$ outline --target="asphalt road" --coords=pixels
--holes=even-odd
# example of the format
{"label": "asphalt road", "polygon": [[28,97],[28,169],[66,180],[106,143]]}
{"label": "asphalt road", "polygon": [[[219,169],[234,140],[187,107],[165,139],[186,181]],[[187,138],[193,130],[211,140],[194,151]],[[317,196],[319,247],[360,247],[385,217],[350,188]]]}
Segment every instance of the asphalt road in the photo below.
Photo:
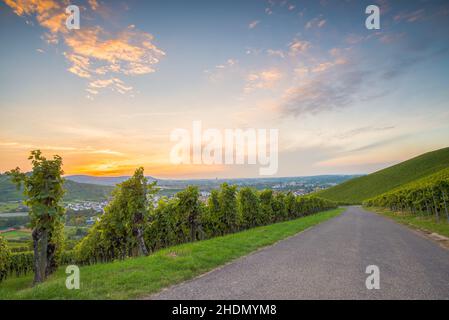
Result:
{"label": "asphalt road", "polygon": [[[342,215],[278,243],[237,260],[229,264],[190,281],[169,288],[149,298],[153,299],[449,299],[449,250],[443,248],[413,231],[388,219],[357,207],[349,207]],[[365,272],[368,265],[378,265],[380,275],[380,289],[367,289],[365,283],[368,276]]]}

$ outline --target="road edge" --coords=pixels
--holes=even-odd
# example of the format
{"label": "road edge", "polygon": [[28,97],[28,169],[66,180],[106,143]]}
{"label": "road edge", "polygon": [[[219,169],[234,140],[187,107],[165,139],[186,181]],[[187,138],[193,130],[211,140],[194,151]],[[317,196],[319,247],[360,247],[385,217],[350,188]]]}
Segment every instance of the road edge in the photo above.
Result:
{"label": "road edge", "polygon": [[399,225],[404,226],[411,231],[421,237],[429,240],[437,244],[444,249],[449,250],[449,238],[445,236],[429,230],[411,224],[403,223],[389,216],[383,214],[371,208],[366,208],[368,207],[360,206],[365,210],[372,213],[379,215],[389,220],[394,222]]}

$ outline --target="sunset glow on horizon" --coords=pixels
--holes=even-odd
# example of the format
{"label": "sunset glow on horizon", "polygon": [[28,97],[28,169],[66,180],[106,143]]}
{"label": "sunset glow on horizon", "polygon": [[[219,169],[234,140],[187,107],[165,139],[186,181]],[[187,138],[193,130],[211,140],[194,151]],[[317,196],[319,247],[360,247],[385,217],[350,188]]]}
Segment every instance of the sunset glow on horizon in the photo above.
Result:
{"label": "sunset glow on horizon", "polygon": [[[63,157],[65,175],[123,176],[132,174],[137,167],[145,167],[145,174],[158,178],[224,178],[259,177],[257,165],[197,164],[175,165],[170,162],[171,132],[178,127],[191,131],[193,121],[201,121],[204,129],[279,129],[279,169],[276,176],[290,176],[369,173],[429,151],[449,146],[449,4],[445,1],[430,1],[423,8],[421,2],[384,0],[335,2],[331,1],[256,0],[234,1],[79,1],[81,24],[80,30],[67,30],[65,9],[72,1],[42,0],[0,0],[0,63],[2,72],[0,76],[0,173],[18,166],[25,171],[31,168],[27,159],[31,150],[41,149],[46,157],[57,154]],[[365,7],[374,3],[381,8],[381,30],[368,30],[365,26]]]}

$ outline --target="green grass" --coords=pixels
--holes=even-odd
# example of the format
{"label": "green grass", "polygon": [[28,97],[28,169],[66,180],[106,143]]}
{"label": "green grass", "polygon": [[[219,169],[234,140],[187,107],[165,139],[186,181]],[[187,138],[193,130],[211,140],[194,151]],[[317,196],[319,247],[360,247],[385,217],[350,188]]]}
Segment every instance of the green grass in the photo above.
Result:
{"label": "green grass", "polygon": [[365,200],[376,196],[418,179],[428,176],[449,167],[449,148],[442,149],[427,153],[390,167],[365,176],[353,179],[318,193],[320,197],[342,203],[353,204],[360,204]]}
{"label": "green grass", "polygon": [[11,231],[5,232],[1,234],[6,240],[16,240],[27,239],[31,239],[31,232],[29,231],[14,230],[16,231]]}
{"label": "green grass", "polygon": [[399,223],[406,225],[412,228],[422,230],[427,232],[436,233],[444,236],[449,237],[449,224],[445,216],[440,217],[440,221],[437,223],[435,216],[416,215],[406,212],[394,212],[386,209],[369,207],[365,210],[373,211],[379,214],[383,215],[392,219]]}
{"label": "green grass", "polygon": [[132,258],[111,263],[80,267],[81,288],[77,290],[68,290],[65,286],[66,275],[62,267],[44,283],[35,287],[31,287],[32,275],[8,279],[0,284],[0,299],[129,299],[142,297],[159,291],[163,288],[192,278],[263,247],[272,244],[340,214],[345,209],[336,209],[298,219],[260,227],[221,237],[171,247],[157,252],[147,257]]}

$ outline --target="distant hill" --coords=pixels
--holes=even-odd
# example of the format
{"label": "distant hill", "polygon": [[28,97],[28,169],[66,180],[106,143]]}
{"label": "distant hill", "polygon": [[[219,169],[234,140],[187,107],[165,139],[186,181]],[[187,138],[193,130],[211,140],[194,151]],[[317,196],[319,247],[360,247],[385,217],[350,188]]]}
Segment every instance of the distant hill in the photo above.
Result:
{"label": "distant hill", "polygon": [[[115,186],[115,185],[124,181],[130,178],[130,176],[107,177],[101,177],[85,175],[71,175],[69,176],[65,176],[65,179],[79,183],[83,183],[100,185],[107,186]],[[147,177],[150,181],[154,181],[155,179],[153,177],[147,176]]]}
{"label": "distant hill", "polygon": [[[64,197],[65,202],[66,201],[82,200],[99,201],[104,200],[108,198],[112,191],[113,187],[109,186],[96,185],[92,184],[78,183],[70,180],[66,180],[65,185],[67,191]],[[22,191],[16,189],[16,186],[10,182],[9,177],[3,174],[0,174],[0,202],[15,201],[22,200],[23,198]]]}
{"label": "distant hill", "polygon": [[438,150],[429,152],[398,164],[376,172],[365,176],[349,180],[336,186],[325,190],[319,193],[321,197],[343,203],[360,203],[365,200],[419,179],[423,178],[449,167],[449,148],[445,148]]}

